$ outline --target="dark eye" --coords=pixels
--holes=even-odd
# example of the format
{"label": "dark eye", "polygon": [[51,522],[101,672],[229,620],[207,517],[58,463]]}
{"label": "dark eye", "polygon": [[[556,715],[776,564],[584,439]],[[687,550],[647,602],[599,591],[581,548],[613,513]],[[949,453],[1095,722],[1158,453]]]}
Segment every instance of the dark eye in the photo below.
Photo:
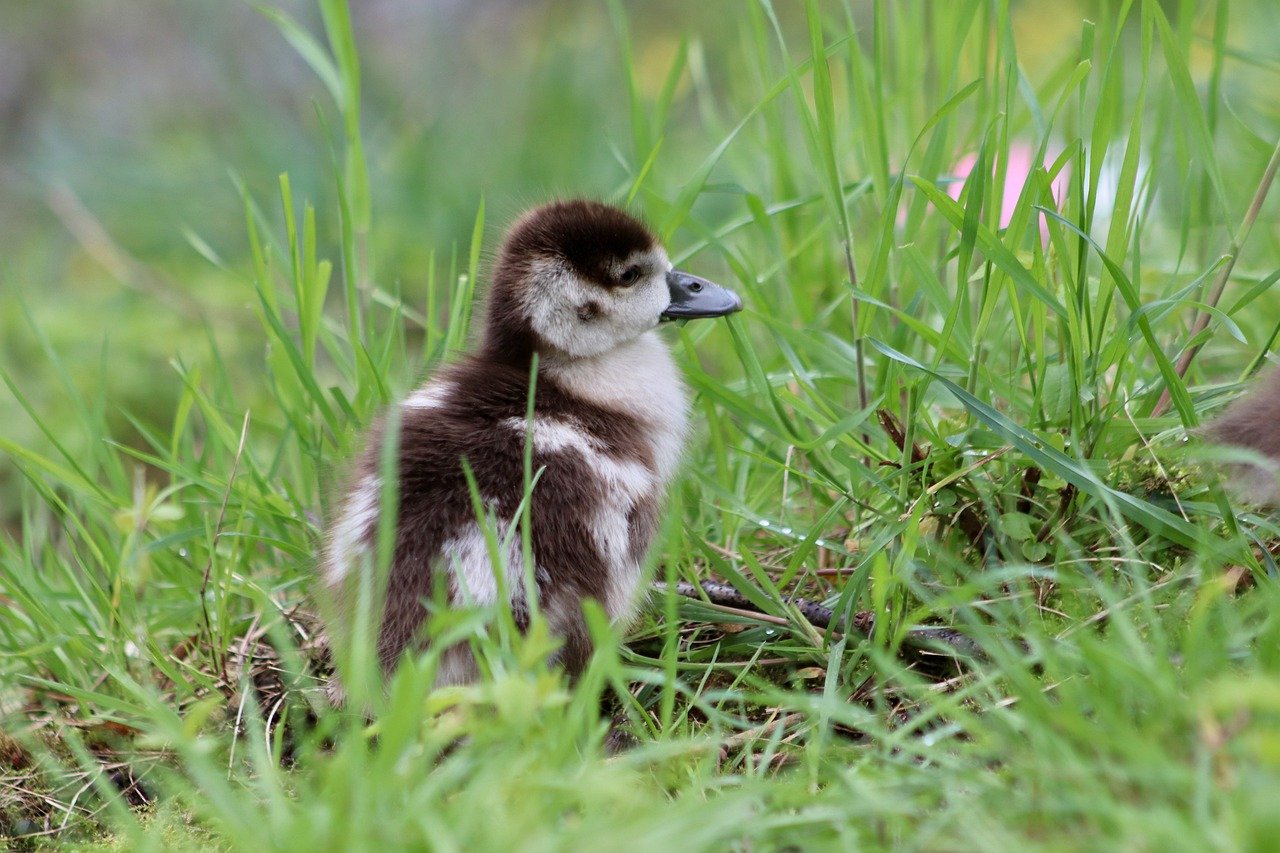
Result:
{"label": "dark eye", "polygon": [[621,285],[625,287],[633,286],[639,279],[641,275],[641,271],[640,267],[636,265],[632,265],[623,272],[619,279]]}

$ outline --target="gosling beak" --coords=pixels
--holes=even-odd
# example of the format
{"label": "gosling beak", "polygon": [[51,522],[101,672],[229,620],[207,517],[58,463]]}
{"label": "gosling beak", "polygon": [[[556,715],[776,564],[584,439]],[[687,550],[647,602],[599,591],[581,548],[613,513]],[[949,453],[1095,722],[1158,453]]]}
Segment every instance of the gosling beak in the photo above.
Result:
{"label": "gosling beak", "polygon": [[723,316],[741,310],[743,302],[736,293],[697,276],[673,269],[666,274],[671,300],[670,306],[660,315],[663,320],[706,318]]}

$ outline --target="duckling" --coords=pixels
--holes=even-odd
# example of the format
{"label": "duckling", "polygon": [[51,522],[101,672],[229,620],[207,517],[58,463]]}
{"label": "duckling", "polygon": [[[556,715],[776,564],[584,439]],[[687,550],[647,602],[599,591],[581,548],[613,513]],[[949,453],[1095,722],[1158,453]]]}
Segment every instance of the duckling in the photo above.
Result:
{"label": "duckling", "polygon": [[[501,587],[517,624],[523,631],[529,618],[520,535],[513,535],[502,558],[505,583],[498,585],[464,472],[464,459],[501,536],[512,528],[523,496],[525,444],[531,436],[533,471],[542,470],[531,496],[531,544],[539,606],[562,643],[556,661],[572,676],[582,672],[592,649],[580,606],[587,597],[596,600],[614,623],[627,624],[636,609],[642,564],[657,529],[666,490],[674,475],[688,434],[688,400],[679,372],[656,327],[664,320],[716,317],[740,310],[739,296],[707,280],[674,269],[660,243],[644,224],[621,210],[593,201],[568,199],[526,211],[508,230],[491,277],[482,339],[472,355],[440,370],[400,403],[398,513],[376,651],[385,674],[406,650],[420,647],[429,602],[439,582],[449,606],[495,604]],[[328,533],[321,569],[339,623],[351,617],[354,579],[371,568],[382,487],[379,475],[381,428],[375,428],[356,466],[352,484]],[[472,682],[479,674],[469,648],[464,643],[442,651],[436,685]],[[532,425],[526,420],[531,369],[537,354]]]}
{"label": "duckling", "polygon": [[1261,462],[1228,466],[1231,488],[1239,497],[1261,504],[1280,506],[1280,481],[1276,480],[1280,468],[1280,370],[1275,370],[1242,397],[1231,404],[1224,413],[1205,428],[1205,435],[1213,442],[1253,451],[1271,462],[1270,467]]}

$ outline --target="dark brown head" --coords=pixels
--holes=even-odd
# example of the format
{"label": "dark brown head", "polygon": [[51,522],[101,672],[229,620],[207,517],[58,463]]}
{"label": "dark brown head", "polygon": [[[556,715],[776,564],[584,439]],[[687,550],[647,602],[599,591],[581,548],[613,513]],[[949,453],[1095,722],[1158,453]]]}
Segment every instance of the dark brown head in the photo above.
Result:
{"label": "dark brown head", "polygon": [[578,358],[600,355],[647,332],[665,318],[721,315],[742,307],[735,295],[707,281],[673,270],[660,241],[638,220],[621,210],[595,201],[569,200],[549,203],[524,213],[509,230],[499,256],[490,292],[484,354],[491,359],[524,363],[534,351]]}

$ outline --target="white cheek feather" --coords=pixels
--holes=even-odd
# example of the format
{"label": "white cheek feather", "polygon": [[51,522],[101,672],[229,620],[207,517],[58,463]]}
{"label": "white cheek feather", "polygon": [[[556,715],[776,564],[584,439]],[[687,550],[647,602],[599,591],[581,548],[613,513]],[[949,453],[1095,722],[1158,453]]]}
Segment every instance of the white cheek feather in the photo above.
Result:
{"label": "white cheek feather", "polygon": [[[577,358],[598,356],[643,334],[657,326],[661,314],[671,302],[665,277],[669,264],[661,248],[643,254],[652,275],[632,287],[606,289],[582,280],[562,260],[542,259],[532,265],[523,305],[532,327],[540,337],[568,356]],[[602,309],[596,318],[584,321],[578,315],[579,307],[595,302]]]}
{"label": "white cheek feather", "polygon": [[658,246],[650,250],[633,254],[615,268],[614,274],[619,275],[629,267],[636,266],[645,271],[645,277],[630,288],[616,288],[610,291],[606,306],[607,315],[605,319],[613,328],[617,344],[623,344],[654,328],[660,320],[661,313],[667,309],[671,300],[669,288],[666,282],[666,275],[671,265],[664,250]]}
{"label": "white cheek feather", "polygon": [[532,327],[539,336],[560,350],[572,356],[582,356],[600,353],[610,348],[614,343],[607,329],[601,323],[583,323],[577,316],[578,307],[592,301],[600,301],[598,290],[583,282],[561,260],[543,259],[532,264],[529,286],[526,292],[524,306]]}
{"label": "white cheek feather", "polygon": [[368,538],[377,520],[381,488],[380,480],[375,476],[369,476],[362,480],[350,494],[344,503],[340,515],[333,526],[324,561],[324,574],[329,584],[335,585],[341,582],[349,573],[352,563],[361,557],[368,549]]}

